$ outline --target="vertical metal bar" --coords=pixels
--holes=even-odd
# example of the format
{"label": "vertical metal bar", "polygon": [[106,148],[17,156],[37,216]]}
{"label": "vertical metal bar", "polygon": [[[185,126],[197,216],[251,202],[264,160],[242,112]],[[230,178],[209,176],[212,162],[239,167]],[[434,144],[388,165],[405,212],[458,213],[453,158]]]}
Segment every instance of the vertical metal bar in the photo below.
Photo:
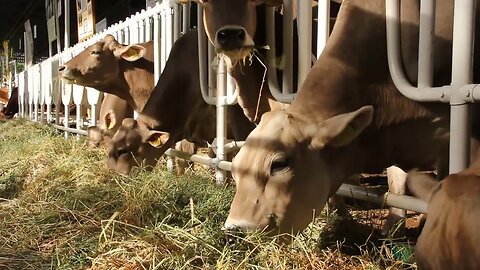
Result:
{"label": "vertical metal bar", "polygon": [[[70,117],[69,104],[65,104],[64,107],[64,127],[69,128],[69,119]],[[68,138],[69,135],[67,131],[64,132],[64,137],[67,138]]]}
{"label": "vertical metal bar", "polygon": [[325,46],[329,36],[330,28],[330,0],[318,0],[318,12],[317,16],[318,22],[317,20],[318,25],[317,34],[317,59],[319,58]]}
{"label": "vertical metal bar", "polygon": [[284,0],[284,5],[283,28],[283,51],[284,68],[283,77],[282,94],[289,94],[293,92],[293,38],[293,7],[292,0]]}
{"label": "vertical metal bar", "polygon": [[152,39],[152,22],[150,17],[149,17],[144,20],[145,27],[145,42],[151,41]]}
{"label": "vertical metal bar", "polygon": [[161,59],[161,32],[160,19],[160,15],[158,14],[154,14],[153,19],[153,32],[154,54],[154,81],[157,82],[160,76],[161,72],[161,65],[160,67]]}
{"label": "vertical metal bar", "polygon": [[[301,86],[311,68],[311,57],[312,53],[311,44],[312,38],[311,34],[312,24],[312,12],[311,1],[297,1],[298,7],[298,39],[299,37],[298,45],[299,49],[298,50],[298,80],[297,89],[300,89]],[[289,23],[292,24],[292,22]]]}
{"label": "vertical metal bar", "polygon": [[65,0],[64,3],[64,23],[65,27],[64,32],[64,43],[65,50],[70,47],[70,0]]}
{"label": "vertical metal bar", "polygon": [[[226,159],[225,147],[226,135],[226,123],[227,119],[226,110],[225,98],[226,92],[226,82],[227,71],[225,61],[222,59],[220,59],[218,64],[217,77],[217,94],[216,111],[217,115],[216,120],[216,143],[217,151],[216,156],[218,161],[222,161]],[[216,182],[218,186],[224,184],[226,176],[226,171],[216,168]]]}
{"label": "vertical metal bar", "polygon": [[420,1],[421,6],[420,11],[419,43],[419,52],[418,75],[418,87],[428,87],[432,86],[433,80],[433,56],[434,50],[433,43],[435,31],[435,14],[436,0],[430,0],[426,1]]}
{"label": "vertical metal bar", "polygon": [[[215,104],[215,98],[212,97],[210,87],[213,85],[210,81],[210,72],[208,71],[207,56],[210,61],[209,57],[212,49],[212,46],[207,45],[209,43],[206,36],[203,21],[203,10],[199,4],[198,9],[197,17],[198,31],[198,36],[199,70],[199,78],[202,95],[203,99],[209,104]],[[208,54],[207,51],[207,46],[208,46]]]}
{"label": "vertical metal bar", "polygon": [[165,8],[164,10],[163,8],[160,14],[161,18],[161,37],[162,35],[161,42],[161,63],[160,68],[162,72],[164,68],[164,67],[166,63],[167,53],[166,49],[167,47],[167,39],[168,35],[167,30],[167,24],[166,17],[167,17]]}
{"label": "vertical metal bar", "polygon": [[167,35],[166,46],[165,62],[164,66],[166,63],[166,61],[173,45],[174,31],[172,31],[173,27],[173,23],[174,17],[173,10],[172,8],[168,8],[166,11],[166,31]]}
{"label": "vertical metal bar", "polygon": [[450,173],[455,173],[460,171],[467,167],[469,160],[468,150],[470,141],[469,138],[469,114],[468,107],[459,89],[464,85],[471,83],[473,79],[473,40],[474,42],[476,0],[463,0],[461,1],[455,1],[454,12],[453,40],[452,63],[452,84],[453,92],[450,100],[451,108],[450,133],[450,165],[449,169]]}
{"label": "vertical metal bar", "polygon": [[[79,130],[81,129],[82,123],[81,114],[82,104],[76,104],[76,129]],[[80,134],[77,134],[77,139],[81,138],[80,137]]]}
{"label": "vertical metal bar", "polygon": [[183,18],[182,32],[183,34],[187,32],[190,28],[190,13],[191,3],[190,1],[186,4],[182,5],[183,13]]}
{"label": "vertical metal bar", "polygon": [[90,126],[95,126],[98,119],[97,118],[96,111],[97,113],[97,104],[91,104],[91,117]]}
{"label": "vertical metal bar", "polygon": [[173,40],[177,40],[180,36],[181,30],[181,19],[180,8],[179,4],[174,4],[173,9]]}

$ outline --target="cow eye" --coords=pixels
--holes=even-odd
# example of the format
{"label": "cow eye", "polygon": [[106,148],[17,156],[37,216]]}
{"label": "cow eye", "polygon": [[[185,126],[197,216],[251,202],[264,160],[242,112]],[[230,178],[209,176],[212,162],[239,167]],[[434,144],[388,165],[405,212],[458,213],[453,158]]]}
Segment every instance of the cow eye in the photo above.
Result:
{"label": "cow eye", "polygon": [[99,50],[92,50],[91,53],[91,55],[100,55],[101,51]]}
{"label": "cow eye", "polygon": [[285,156],[279,156],[272,161],[270,168],[270,175],[274,175],[280,172],[287,171],[290,165],[290,160]]}
{"label": "cow eye", "polygon": [[128,154],[130,152],[125,148],[121,148],[123,149],[118,149],[117,152],[117,156],[120,157],[120,156]]}

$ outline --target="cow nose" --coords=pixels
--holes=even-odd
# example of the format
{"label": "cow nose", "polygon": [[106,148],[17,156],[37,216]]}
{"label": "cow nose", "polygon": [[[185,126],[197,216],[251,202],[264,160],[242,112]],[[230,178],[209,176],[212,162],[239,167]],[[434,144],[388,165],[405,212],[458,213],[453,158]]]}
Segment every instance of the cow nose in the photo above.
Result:
{"label": "cow nose", "polygon": [[66,68],[65,66],[60,66],[59,69],[60,72],[64,71]]}
{"label": "cow nose", "polygon": [[244,239],[245,235],[245,233],[243,229],[237,226],[232,225],[232,226],[222,228],[223,232],[224,230],[226,244],[232,245],[236,244],[240,242]]}
{"label": "cow nose", "polygon": [[243,47],[246,39],[246,33],[245,29],[241,28],[225,28],[220,30],[219,30],[216,35],[216,40],[219,45],[226,48],[227,49],[237,49]]}

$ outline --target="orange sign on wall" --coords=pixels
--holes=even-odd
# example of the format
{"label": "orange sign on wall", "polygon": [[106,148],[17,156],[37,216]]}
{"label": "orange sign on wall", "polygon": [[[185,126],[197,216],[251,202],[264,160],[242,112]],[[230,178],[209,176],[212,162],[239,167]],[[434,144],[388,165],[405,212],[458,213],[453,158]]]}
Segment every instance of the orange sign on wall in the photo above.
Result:
{"label": "orange sign on wall", "polygon": [[93,0],[76,0],[77,19],[78,29],[78,40],[81,41],[86,39],[95,34],[95,23],[94,7]]}

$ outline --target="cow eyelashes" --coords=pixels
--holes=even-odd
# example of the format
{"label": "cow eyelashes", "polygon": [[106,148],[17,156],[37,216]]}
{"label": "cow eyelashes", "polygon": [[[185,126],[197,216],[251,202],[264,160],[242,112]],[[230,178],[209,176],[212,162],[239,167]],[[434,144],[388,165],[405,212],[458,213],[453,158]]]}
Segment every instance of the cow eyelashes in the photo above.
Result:
{"label": "cow eyelashes", "polygon": [[288,157],[284,156],[278,156],[280,157],[276,157],[272,162],[270,168],[270,175],[272,175],[272,176],[280,172],[282,172],[288,170],[290,166],[290,161]]}

